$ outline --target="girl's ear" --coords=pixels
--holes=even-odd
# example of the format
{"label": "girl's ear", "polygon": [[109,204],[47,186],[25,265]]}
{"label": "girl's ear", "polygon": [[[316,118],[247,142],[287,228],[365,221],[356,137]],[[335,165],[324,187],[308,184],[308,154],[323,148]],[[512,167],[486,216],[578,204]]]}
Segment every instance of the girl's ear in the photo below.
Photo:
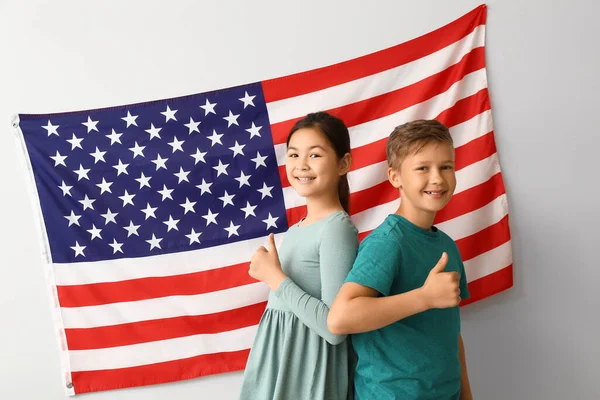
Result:
{"label": "girl's ear", "polygon": [[349,172],[351,165],[352,158],[350,153],[347,153],[340,159],[339,164],[339,169],[338,173],[340,177],[341,176],[345,175]]}
{"label": "girl's ear", "polygon": [[402,182],[401,175],[399,170],[394,168],[388,168],[388,179],[391,184],[397,189],[401,189],[402,187]]}

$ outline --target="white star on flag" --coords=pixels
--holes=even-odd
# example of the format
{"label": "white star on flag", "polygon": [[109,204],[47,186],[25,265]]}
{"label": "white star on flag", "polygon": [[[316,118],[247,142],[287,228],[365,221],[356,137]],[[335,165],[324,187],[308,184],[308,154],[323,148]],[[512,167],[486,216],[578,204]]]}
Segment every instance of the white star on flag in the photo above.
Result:
{"label": "white star on flag", "polygon": [[267,219],[261,221],[263,222],[267,225],[266,228],[267,231],[270,227],[277,228],[277,226],[275,222],[278,220],[278,217],[273,217],[270,212]]}
{"label": "white star on flag", "polygon": [[196,132],[200,133],[199,129],[198,127],[201,122],[195,122],[190,116],[190,121],[188,124],[184,124],[189,130],[189,134],[193,134],[191,133]]}
{"label": "white star on flag", "polygon": [[84,251],[86,247],[87,246],[80,246],[77,240],[75,243],[75,246],[71,246],[70,248],[75,251],[75,257],[79,256],[80,255],[84,257],[85,257]]}
{"label": "white star on flag", "polygon": [[232,200],[234,198],[235,194],[231,195],[229,195],[227,191],[225,191],[223,196],[218,198],[223,202],[223,208],[225,208],[228,204],[233,206],[234,204]]}
{"label": "white star on flag", "polygon": [[97,200],[93,199],[89,199],[87,194],[86,194],[84,199],[78,201],[83,205],[83,209],[84,211],[89,208],[93,210],[93,203]]}
{"label": "white star on flag", "polygon": [[175,136],[173,141],[168,143],[173,149],[173,153],[174,153],[178,150],[183,152],[182,146],[184,142],[185,141],[179,141]]}
{"label": "white star on flag", "polygon": [[89,154],[94,157],[94,164],[95,164],[99,161],[106,162],[104,158],[104,156],[106,153],[106,151],[100,151],[98,147],[96,147],[96,151],[92,153]]}
{"label": "white star on flag", "polygon": [[67,139],[66,141],[70,143],[72,147],[71,148],[72,152],[75,148],[78,148],[83,149],[81,145],[81,142],[85,139],[81,138],[77,138],[75,134],[73,132],[72,137],[72,139]]}
{"label": "white star on flag", "polygon": [[228,232],[228,237],[229,239],[232,235],[239,236],[238,232],[236,231],[239,229],[240,225],[234,225],[232,220],[229,227],[224,228],[222,228]]}
{"label": "white star on flag", "polygon": [[137,231],[139,229],[140,225],[134,225],[132,220],[130,220],[130,222],[129,226],[123,228],[128,231],[128,236],[126,237],[130,237],[132,235],[140,236],[139,235]]}
{"label": "white star on flag", "polygon": [[115,254],[118,252],[123,253],[122,249],[123,243],[120,243],[115,240],[117,239],[113,239],[113,243],[109,243],[109,247],[110,245],[113,249],[113,254]]}
{"label": "white star on flag", "polygon": [[250,133],[250,139],[251,139],[256,136],[259,137],[261,137],[260,130],[262,127],[263,126],[256,126],[253,121],[251,127],[251,128],[245,130]]}
{"label": "white star on flag", "polygon": [[176,121],[178,120],[175,117],[175,113],[179,110],[171,110],[169,106],[167,104],[167,108],[166,111],[160,113],[165,116],[166,119],[165,123],[172,119]]}
{"label": "white star on flag", "polygon": [[218,213],[212,213],[212,212],[209,208],[207,214],[202,216],[202,217],[206,219],[207,223],[207,227],[210,223],[214,223],[216,225],[218,225],[216,221],[216,217],[220,214]]}
{"label": "white star on flag", "polygon": [[150,250],[154,249],[155,248],[161,249],[160,243],[162,240],[162,238],[156,238],[155,234],[153,232],[152,237],[152,239],[148,240],[145,241],[150,244]]}
{"label": "white star on flag", "polygon": [[247,91],[245,91],[245,96],[242,98],[240,98],[238,99],[244,103],[244,108],[245,110],[248,105],[255,106],[252,100],[256,97],[255,95],[251,96],[250,97]]}
{"label": "white star on flag", "polygon": [[257,154],[256,158],[251,159],[255,164],[255,169],[257,169],[261,166],[267,167],[266,166],[265,160],[266,160],[268,156],[262,156],[258,151]]}
{"label": "white star on flag", "polygon": [[88,115],[88,119],[87,122],[85,122],[81,123],[87,127],[87,133],[89,133],[92,131],[97,131],[98,133],[98,129],[96,125],[97,125],[99,121],[92,121],[90,117]]}
{"label": "white star on flag", "polygon": [[205,105],[201,105],[200,107],[204,109],[205,113],[205,117],[206,116],[210,113],[215,114],[216,116],[216,111],[215,113],[214,109],[217,104],[218,103],[210,103],[208,99],[206,99],[206,101]]}
{"label": "white star on flag", "polygon": [[202,184],[201,185],[197,185],[196,187],[201,190],[201,195],[203,195],[205,193],[212,193],[210,189],[210,187],[212,184],[213,183],[206,182],[203,177],[202,182]]}
{"label": "white star on flag", "polygon": [[205,158],[204,158],[207,153],[208,152],[201,152],[197,147],[197,151],[196,153],[191,155],[195,160],[195,165],[199,163],[197,162],[201,162],[206,163]]}
{"label": "white star on flag", "polygon": [[211,147],[213,147],[217,143],[222,145],[221,138],[224,135],[222,134],[218,134],[215,130],[213,130],[213,135],[206,137],[211,140]]}
{"label": "white star on flag", "polygon": [[72,210],[70,215],[66,216],[63,217],[69,221],[68,227],[69,225],[69,227],[74,224],[78,226],[79,226],[79,222],[77,221],[82,217],[73,213],[75,212]]}
{"label": "white star on flag", "polygon": [[243,149],[246,146],[244,145],[240,145],[236,140],[234,146],[229,148],[229,149],[233,151],[233,157],[234,159],[237,155],[241,155],[244,156]]}
{"label": "white star on flag", "polygon": [[110,146],[111,144],[111,146],[115,143],[123,144],[122,143],[120,140],[120,137],[124,134],[122,133],[118,133],[113,129],[112,128],[112,133],[108,135],[105,136],[111,140]]}
{"label": "white star on flag", "polygon": [[128,110],[126,117],[122,117],[121,119],[127,122],[127,128],[131,125],[138,126],[136,122],[136,120],[138,116],[132,116]]}
{"label": "white star on flag", "polygon": [[66,167],[65,160],[68,156],[62,156],[57,150],[55,156],[51,156],[49,157],[55,161],[54,167],[57,167],[58,165],[62,165]]}
{"label": "white star on flag", "polygon": [[96,238],[102,239],[101,232],[103,230],[96,228],[96,227],[93,223],[92,228],[92,229],[86,231],[91,234],[91,239],[89,240],[93,240]]}
{"label": "white star on flag", "polygon": [[186,197],[186,202],[179,205],[184,208],[184,215],[188,213],[188,212],[192,212],[195,213],[194,207],[196,204],[196,202],[191,202],[188,200],[190,199]]}
{"label": "white star on flag", "polygon": [[202,233],[203,232],[200,232],[196,233],[192,227],[190,234],[185,235],[190,241],[189,245],[191,245],[194,243],[196,243],[200,244],[199,237]]}
{"label": "white star on flag", "polygon": [[223,117],[228,123],[228,129],[231,125],[235,125],[239,126],[237,119],[240,115],[241,114],[233,114],[230,109],[229,114],[227,117]]}
{"label": "white star on flag", "polygon": [[128,164],[123,164],[121,160],[119,158],[118,165],[113,166],[113,168],[117,169],[117,176],[121,175],[121,173],[128,175],[127,168],[130,165]]}
{"label": "white star on flag", "polygon": [[161,138],[159,131],[160,132],[162,128],[158,128],[153,125],[153,123],[152,123],[150,128],[145,130],[150,136],[149,140],[151,140],[154,138],[162,139]]}
{"label": "white star on flag", "polygon": [[227,170],[226,170],[229,165],[230,164],[223,164],[221,160],[218,160],[219,164],[218,165],[213,167],[217,172],[217,177],[221,175],[222,174],[228,175]]}
{"label": "white star on flag", "polygon": [[42,126],[42,128],[46,129],[48,133],[48,137],[54,134],[55,135],[59,136],[57,130],[60,125],[52,125],[51,121],[49,120],[48,119],[48,123],[46,126]]}
{"label": "white star on flag", "polygon": [[172,200],[173,200],[171,193],[172,193],[174,189],[168,189],[163,183],[163,189],[158,191],[159,195],[160,193],[162,197],[162,201],[163,201],[168,198]]}
{"label": "white star on flag", "polygon": [[135,141],[135,145],[133,148],[129,148],[133,153],[133,158],[135,159],[138,155],[142,157],[144,157],[143,150],[144,150],[146,146],[139,146],[137,142],[138,141]]}
{"label": "white star on flag", "polygon": [[105,225],[107,225],[111,222],[116,224],[116,222],[115,217],[119,214],[111,212],[110,208],[108,208],[106,214],[101,214],[105,219]]}
{"label": "white star on flag", "polygon": [[243,171],[240,171],[240,176],[236,178],[233,178],[239,182],[239,188],[240,188],[245,185],[250,186],[249,180],[251,176],[252,175],[245,175]]}
{"label": "white star on flag", "polygon": [[174,175],[178,177],[178,183],[180,183],[184,181],[189,182],[188,178],[187,177],[191,171],[186,171],[181,167],[180,166],[180,170],[178,173],[174,173]]}
{"label": "white star on flag", "polygon": [[135,194],[129,194],[127,190],[125,190],[123,195],[118,197],[123,201],[123,207],[124,207],[128,204],[134,205],[133,200],[133,199],[135,196]]}
{"label": "white star on flag", "polygon": [[71,196],[70,190],[71,190],[73,186],[68,186],[63,180],[60,186],[59,187],[62,191],[64,196],[68,195]]}
{"label": "white star on flag", "polygon": [[273,197],[271,193],[271,191],[273,188],[273,186],[267,186],[266,183],[263,183],[263,188],[256,190],[261,193],[262,197],[260,198],[263,199],[267,196],[269,197]]}
{"label": "white star on flag", "polygon": [[178,229],[177,224],[178,224],[180,220],[174,220],[171,215],[169,215],[169,219],[167,221],[163,221],[164,224],[167,225],[167,232],[171,231],[173,229],[178,231]]}
{"label": "white star on flag", "polygon": [[145,213],[145,218],[147,221],[150,217],[155,218],[156,218],[155,212],[157,209],[157,207],[151,207],[149,203],[147,203],[147,205],[146,209],[144,209],[140,210],[144,213]]}
{"label": "white star on flag", "polygon": [[84,169],[82,165],[80,163],[80,167],[78,170],[74,170],[74,171],[78,176],[78,181],[79,181],[84,178],[88,180],[89,180],[89,178],[87,174],[89,173],[90,169]]}
{"label": "white star on flag", "polygon": [[154,160],[151,161],[156,164],[156,171],[157,171],[161,168],[167,169],[166,164],[166,160],[167,162],[168,158],[161,158],[160,154],[157,154],[157,158]]}
{"label": "white star on flag", "polygon": [[105,192],[113,193],[112,192],[110,188],[110,186],[114,183],[112,182],[107,182],[103,176],[101,183],[95,185],[97,186],[101,189],[101,193],[99,194],[103,194]]}
{"label": "white star on flag", "polygon": [[256,216],[254,212],[254,211],[257,206],[253,206],[248,201],[246,207],[240,209],[245,213],[245,219],[247,219],[249,215]]}
{"label": "white star on flag", "polygon": [[152,177],[146,177],[142,171],[141,174],[140,178],[136,178],[135,180],[140,183],[140,189],[141,189],[146,186],[149,187],[151,187],[149,183],[150,179],[152,179]]}

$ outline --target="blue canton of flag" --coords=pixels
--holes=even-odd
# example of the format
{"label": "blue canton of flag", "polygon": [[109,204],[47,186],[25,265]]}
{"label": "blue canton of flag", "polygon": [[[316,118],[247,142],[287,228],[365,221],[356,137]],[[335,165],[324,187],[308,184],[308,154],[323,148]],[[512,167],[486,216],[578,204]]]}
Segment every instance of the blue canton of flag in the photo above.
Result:
{"label": "blue canton of flag", "polygon": [[45,116],[21,116],[20,124],[31,162],[42,210],[53,262],[60,263],[139,257],[204,248],[264,236],[271,232],[285,232],[288,227],[281,185],[266,106],[260,84],[252,84],[209,93],[130,106]]}

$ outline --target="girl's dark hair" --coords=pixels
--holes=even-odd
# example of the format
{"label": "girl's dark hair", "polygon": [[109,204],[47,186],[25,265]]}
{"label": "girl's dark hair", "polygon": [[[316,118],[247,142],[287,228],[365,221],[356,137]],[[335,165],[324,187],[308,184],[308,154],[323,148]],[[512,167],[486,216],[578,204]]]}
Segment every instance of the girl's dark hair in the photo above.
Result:
{"label": "girl's dark hair", "polygon": [[[311,128],[316,129],[324,135],[330,143],[336,154],[340,159],[346,154],[351,152],[349,132],[344,122],[340,119],[332,115],[325,112],[317,112],[309,114],[297,122],[293,127],[288,135],[286,145],[288,145],[293,134],[297,131],[304,128]],[[338,193],[340,202],[345,211],[349,213],[349,187],[347,175],[342,175],[340,179],[338,187]]]}

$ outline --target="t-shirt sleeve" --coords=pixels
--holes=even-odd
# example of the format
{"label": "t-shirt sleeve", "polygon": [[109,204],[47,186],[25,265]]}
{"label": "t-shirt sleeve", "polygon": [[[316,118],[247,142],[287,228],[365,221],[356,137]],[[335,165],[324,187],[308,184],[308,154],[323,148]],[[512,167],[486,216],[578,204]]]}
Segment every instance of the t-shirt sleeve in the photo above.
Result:
{"label": "t-shirt sleeve", "polygon": [[353,282],[376,290],[381,294],[385,296],[390,295],[391,286],[397,274],[401,257],[400,248],[396,242],[390,237],[373,236],[365,238],[359,247],[359,251],[351,271],[345,282]]}
{"label": "t-shirt sleeve", "polygon": [[458,248],[455,242],[453,240],[453,244],[458,262],[458,271],[460,274],[459,289],[460,287],[460,296],[462,300],[467,300],[470,296],[468,286],[468,282],[464,265],[463,261]]}
{"label": "t-shirt sleeve", "polygon": [[327,326],[327,320],[330,307],[352,266],[358,247],[357,231],[348,218],[343,218],[339,220],[334,220],[324,228],[319,246],[321,289],[321,299],[316,298],[307,293],[289,278],[285,279],[274,294],[287,304],[297,317],[308,327],[328,342],[335,345],[344,341],[347,335],[335,335],[330,332]]}

